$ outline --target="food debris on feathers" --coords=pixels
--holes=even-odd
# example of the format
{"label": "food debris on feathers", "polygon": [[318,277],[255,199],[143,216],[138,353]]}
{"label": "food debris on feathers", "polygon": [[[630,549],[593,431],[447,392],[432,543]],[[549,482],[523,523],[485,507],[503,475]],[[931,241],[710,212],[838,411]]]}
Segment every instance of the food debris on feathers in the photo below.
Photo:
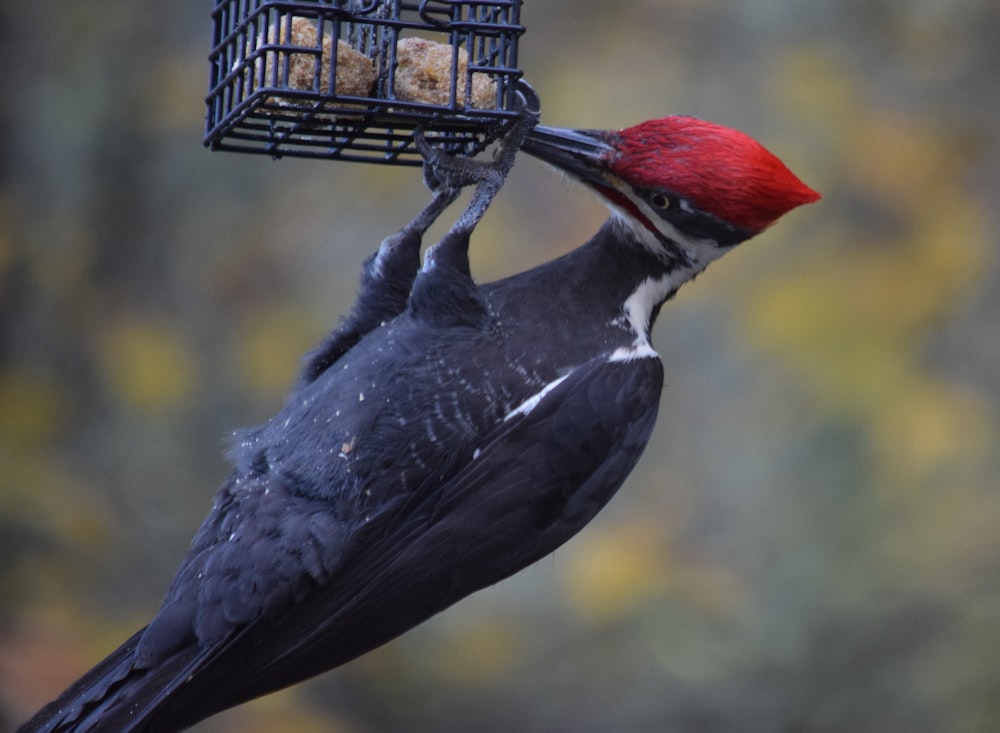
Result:
{"label": "food debris on feathers", "polygon": [[[396,51],[397,67],[395,71],[394,84],[395,97],[401,101],[445,105],[451,104],[450,96],[453,47],[448,44],[438,43],[417,37],[401,39],[397,44]],[[496,105],[496,81],[484,73],[473,72],[469,105],[473,109],[493,109]],[[456,103],[462,107],[466,107],[466,83],[468,64],[468,55],[465,49],[459,47],[457,63],[458,81],[456,91]]]}
{"label": "food debris on feathers", "polygon": [[[372,60],[338,38],[336,58],[336,94],[365,97],[370,95],[376,79],[376,73]],[[287,88],[302,91],[315,91],[316,54],[312,53],[290,53],[283,51],[269,51],[266,55],[264,85],[272,85],[274,78],[274,64],[277,63],[278,85],[282,85],[285,59],[288,58],[288,71]],[[319,40],[316,26],[312,20],[295,16],[291,21],[290,30],[286,35],[285,18],[267,29],[266,43],[308,49],[317,49]],[[323,33],[320,78],[318,92],[325,93],[329,92],[333,51],[333,39],[329,34]],[[270,100],[285,104],[285,100]]]}

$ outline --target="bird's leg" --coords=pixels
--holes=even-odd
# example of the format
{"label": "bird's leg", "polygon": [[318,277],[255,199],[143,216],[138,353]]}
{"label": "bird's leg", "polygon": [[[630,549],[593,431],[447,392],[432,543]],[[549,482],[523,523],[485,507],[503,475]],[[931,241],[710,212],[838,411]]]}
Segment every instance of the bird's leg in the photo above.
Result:
{"label": "bird's leg", "polygon": [[485,162],[448,154],[429,145],[420,132],[415,135],[415,142],[425,161],[424,168],[425,181],[431,189],[437,185],[453,188],[459,188],[475,184],[477,188],[472,199],[452,228],[470,232],[474,229],[503,185],[514,163],[517,154],[525,138],[538,122],[537,112],[523,110],[520,116],[502,140],[494,155],[493,162]]}
{"label": "bird's leg", "polygon": [[415,146],[424,159],[423,168],[424,183],[432,191],[447,188],[458,190],[480,182],[489,164],[462,156],[452,155],[432,146],[427,140],[421,127],[417,127],[414,132]]}
{"label": "bird's leg", "polygon": [[538,114],[523,113],[502,141],[495,154],[493,163],[486,166],[486,173],[478,185],[471,201],[459,217],[453,228],[470,232],[474,229],[505,182],[525,138],[538,123]]}
{"label": "bird's leg", "polygon": [[489,166],[490,172],[478,185],[472,199],[452,228],[461,231],[472,232],[503,185],[527,136],[538,123],[540,118],[540,100],[532,87],[523,82],[519,87],[517,100],[519,117],[503,139],[495,152],[493,164]]}
{"label": "bird's leg", "polygon": [[421,128],[415,129],[414,138],[417,149],[424,158],[424,182],[432,191],[441,186],[457,190],[474,184],[478,186],[472,199],[451,230],[471,233],[503,185],[527,136],[538,123],[540,115],[540,99],[531,85],[522,80],[518,83],[516,101],[518,117],[501,141],[495,152],[493,161],[488,163],[461,156],[451,155],[433,147],[426,141]]}
{"label": "bird's leg", "polygon": [[502,185],[527,134],[538,124],[540,112],[540,100],[534,89],[525,80],[519,80],[516,101],[518,117],[511,129],[506,133],[494,155],[492,164],[461,156],[449,154],[430,145],[424,136],[423,129],[418,126],[414,132],[415,146],[424,158],[424,182],[432,191],[441,186],[461,188],[475,184],[483,184],[494,189],[493,196]]}
{"label": "bird's leg", "polygon": [[488,163],[449,155],[433,148],[420,135],[416,139],[417,147],[425,157],[425,180],[432,186],[435,182],[448,187],[476,184],[476,189],[470,202],[442,240],[428,251],[425,259],[424,270],[430,269],[437,262],[448,261],[459,271],[468,272],[468,244],[470,235],[505,182],[525,138],[538,122],[538,111],[522,109],[522,113],[501,142],[494,155],[493,161]]}
{"label": "bird's leg", "polygon": [[432,200],[405,228],[417,231],[422,235],[433,224],[443,211],[457,199],[461,192],[461,187],[439,186],[433,190]]}
{"label": "bird's leg", "polygon": [[312,382],[349,350],[365,335],[405,310],[411,289],[420,266],[420,252],[423,235],[439,216],[460,195],[461,189],[439,185],[434,192],[431,202],[403,228],[383,240],[376,252],[365,261],[362,270],[358,295],[349,313],[337,329],[331,332],[320,346],[308,355],[304,361],[301,376],[302,383]]}
{"label": "bird's leg", "polygon": [[[431,202],[403,228],[383,240],[376,252],[365,264],[362,276],[363,287],[370,282],[384,278],[387,273],[400,268],[408,269],[402,260],[418,260],[420,243],[423,235],[447,207],[457,199],[461,192],[461,188],[441,185],[434,190]],[[417,272],[414,267],[413,276]]]}
{"label": "bird's leg", "polygon": [[419,127],[414,134],[416,146],[425,159],[424,180],[433,193],[431,202],[403,228],[383,240],[378,249],[363,265],[359,294],[349,314],[318,348],[306,357],[300,381],[307,383],[313,381],[359,341],[363,336],[406,310],[418,272],[422,237],[440,215],[460,195],[462,187],[477,184],[476,192],[465,210],[443,239],[428,251],[425,269],[429,269],[435,261],[446,259],[471,282],[468,261],[468,237],[503,185],[525,137],[538,122],[537,104],[522,97],[520,116],[501,143],[491,164],[450,155],[429,145]]}

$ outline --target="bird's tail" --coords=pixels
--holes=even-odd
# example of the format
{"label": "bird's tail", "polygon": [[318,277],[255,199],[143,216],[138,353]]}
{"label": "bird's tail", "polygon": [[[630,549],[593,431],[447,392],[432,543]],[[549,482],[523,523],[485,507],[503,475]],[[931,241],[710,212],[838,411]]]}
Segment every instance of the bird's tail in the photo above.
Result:
{"label": "bird's tail", "polygon": [[185,670],[190,662],[184,654],[175,656],[153,669],[140,669],[135,666],[135,651],[145,629],[138,632],[68,688],[63,694],[40,710],[34,717],[17,729],[16,733],[152,733],[156,731],[179,730],[196,721],[168,720],[162,707],[172,689],[183,682]]}

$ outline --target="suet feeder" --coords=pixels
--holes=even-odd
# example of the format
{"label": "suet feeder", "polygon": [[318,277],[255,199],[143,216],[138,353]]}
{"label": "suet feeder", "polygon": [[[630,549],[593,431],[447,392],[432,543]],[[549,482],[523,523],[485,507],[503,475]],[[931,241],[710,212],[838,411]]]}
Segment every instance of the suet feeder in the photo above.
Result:
{"label": "suet feeder", "polygon": [[518,39],[525,30],[519,23],[520,0],[423,0],[415,3],[398,0],[217,0],[213,14],[214,42],[210,56],[211,74],[205,142],[211,149],[416,166],[423,161],[414,144],[413,131],[420,126],[428,141],[452,154],[474,156],[503,134],[516,118],[516,89],[522,73],[517,66]]}

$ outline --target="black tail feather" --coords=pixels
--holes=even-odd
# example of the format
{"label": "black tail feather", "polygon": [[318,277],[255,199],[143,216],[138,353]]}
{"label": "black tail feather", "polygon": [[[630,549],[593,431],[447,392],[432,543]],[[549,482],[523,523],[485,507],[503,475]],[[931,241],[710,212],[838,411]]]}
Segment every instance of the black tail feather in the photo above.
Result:
{"label": "black tail feather", "polygon": [[203,715],[192,718],[186,713],[179,714],[171,695],[186,679],[187,671],[199,653],[195,647],[187,648],[152,669],[140,669],[135,667],[135,653],[144,629],[138,632],[73,684],[58,698],[41,709],[34,717],[19,728],[16,733],[163,733],[182,730],[198,721]]}

